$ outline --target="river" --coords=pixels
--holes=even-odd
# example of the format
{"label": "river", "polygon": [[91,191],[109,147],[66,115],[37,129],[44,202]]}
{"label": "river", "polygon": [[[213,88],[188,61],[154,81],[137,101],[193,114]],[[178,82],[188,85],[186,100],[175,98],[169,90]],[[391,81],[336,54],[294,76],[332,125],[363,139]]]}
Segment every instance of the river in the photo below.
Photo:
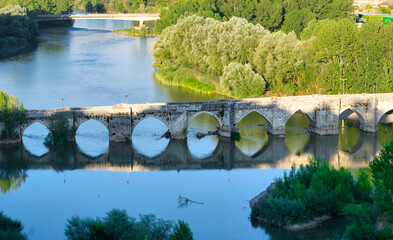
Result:
{"label": "river", "polygon": [[[203,114],[193,120],[189,127],[187,140],[177,141],[160,138],[166,130],[165,125],[152,117],[140,123],[132,134],[132,143],[113,144],[108,141],[108,130],[94,119],[85,123],[77,131],[76,142],[58,149],[49,149],[42,143],[49,130],[37,122],[27,129],[23,137],[23,144],[0,147],[0,211],[21,221],[25,227],[24,231],[31,240],[65,239],[64,229],[68,219],[76,214],[82,217],[102,217],[113,208],[126,209],[131,216],[136,217],[140,214],[154,214],[158,217],[170,220],[182,219],[189,223],[196,239],[234,240],[239,239],[299,239],[303,238],[342,239],[344,227],[343,219],[333,220],[323,225],[317,232],[313,231],[297,234],[289,234],[272,227],[251,223],[249,219],[250,211],[248,201],[267,187],[276,178],[293,165],[306,164],[309,157],[318,155],[335,166],[353,169],[365,168],[393,134],[392,125],[379,125],[377,134],[363,133],[357,127],[345,126],[338,136],[318,136],[307,132],[308,120],[303,114],[295,114],[288,124],[285,138],[268,134],[265,127],[265,120],[257,114],[250,114],[237,127],[241,135],[240,141],[232,141],[214,136],[197,139],[196,132],[214,130],[217,124],[211,116]],[[182,88],[163,86],[154,79],[153,59],[149,52],[155,38],[137,38],[114,34],[107,30],[129,27],[134,23],[123,21],[97,20],[76,20],[74,28],[41,29],[39,45],[17,55],[0,61],[0,89],[18,97],[27,109],[112,105],[124,102],[132,103],[209,100],[222,98],[222,96],[212,96],[195,93]],[[178,202],[180,195],[204,204],[183,204]]]}

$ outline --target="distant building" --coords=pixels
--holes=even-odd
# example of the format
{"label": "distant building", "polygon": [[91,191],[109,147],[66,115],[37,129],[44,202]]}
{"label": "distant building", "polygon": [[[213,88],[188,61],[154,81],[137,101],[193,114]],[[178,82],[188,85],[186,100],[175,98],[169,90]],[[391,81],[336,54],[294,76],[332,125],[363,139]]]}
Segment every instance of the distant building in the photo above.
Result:
{"label": "distant building", "polygon": [[361,6],[362,4],[363,6],[370,5],[375,6],[379,5],[383,6],[387,6],[391,4],[393,4],[393,0],[355,0],[353,5]]}

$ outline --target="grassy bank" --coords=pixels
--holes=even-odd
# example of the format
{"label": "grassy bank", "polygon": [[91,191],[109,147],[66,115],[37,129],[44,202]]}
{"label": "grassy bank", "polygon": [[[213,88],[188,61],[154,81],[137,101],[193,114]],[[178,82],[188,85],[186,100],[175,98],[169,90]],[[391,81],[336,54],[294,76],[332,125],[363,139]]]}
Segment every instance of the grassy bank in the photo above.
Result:
{"label": "grassy bank", "polygon": [[158,36],[152,32],[154,31],[149,30],[143,31],[138,30],[140,29],[122,29],[120,30],[113,30],[114,33],[121,34],[129,36],[138,37],[145,37]]}
{"label": "grassy bank", "polygon": [[157,80],[164,84],[172,86],[179,86],[187,88],[197,92],[208,94],[221,94],[218,89],[219,81],[219,77],[207,74],[202,73],[194,69],[183,67],[169,67],[165,68],[161,68],[160,70],[156,71],[155,76]]}

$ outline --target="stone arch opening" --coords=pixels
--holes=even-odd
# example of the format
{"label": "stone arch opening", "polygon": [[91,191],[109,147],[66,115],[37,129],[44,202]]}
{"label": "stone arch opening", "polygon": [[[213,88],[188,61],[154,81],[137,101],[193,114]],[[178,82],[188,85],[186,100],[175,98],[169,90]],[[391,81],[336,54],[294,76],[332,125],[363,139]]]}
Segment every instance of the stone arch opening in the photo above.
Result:
{"label": "stone arch opening", "polygon": [[100,121],[93,119],[89,119],[80,123],[76,131],[75,140],[77,144],[80,151],[84,154],[90,157],[97,157],[101,155],[109,152],[109,131],[106,125]]}
{"label": "stone arch opening", "polygon": [[291,115],[291,117],[286,121],[285,128],[285,143],[287,147],[291,153],[299,155],[304,151],[310,139],[311,130],[314,125],[314,121],[312,119],[308,114],[304,112],[299,109]]}
{"label": "stone arch opening", "polygon": [[340,126],[343,127],[347,124],[347,125],[355,127],[355,126],[358,127],[363,126],[365,122],[364,119],[360,113],[359,115],[359,112],[352,108],[348,108],[346,109],[340,113],[339,118]]}
{"label": "stone arch opening", "polygon": [[170,139],[167,133],[169,130],[167,123],[156,117],[152,116],[151,117],[147,117],[138,122],[133,129],[131,137],[132,145],[136,152],[146,157],[151,158],[156,157],[164,152],[169,145]]}
{"label": "stone arch opening", "polygon": [[217,147],[219,140],[217,135],[220,127],[220,121],[214,114],[207,112],[201,112],[193,115],[188,122],[187,133],[187,142],[188,148],[191,154],[195,157],[201,159],[205,159],[211,156],[214,152]]}
{"label": "stone arch opening", "polygon": [[356,151],[361,135],[361,127],[364,122],[363,118],[354,108],[348,108],[340,113],[339,118],[339,126],[338,147],[340,150],[345,152],[352,153]]}
{"label": "stone arch opening", "polygon": [[259,113],[255,111],[252,111],[245,116],[236,124],[235,129],[240,135],[240,140],[235,142],[236,147],[244,154],[249,157],[253,156],[263,149],[267,145],[269,141],[269,136],[268,132],[270,128],[271,124],[269,122],[264,116]]}
{"label": "stone arch opening", "polygon": [[46,136],[50,133],[49,126],[49,125],[43,122],[39,121],[36,121],[24,128],[21,133],[22,135],[22,140],[24,148],[32,155],[39,157],[43,156],[49,152],[49,150],[44,144]]}
{"label": "stone arch opening", "polygon": [[378,119],[377,136],[378,141],[382,147],[388,143],[393,140],[393,109],[391,110],[386,112]]}

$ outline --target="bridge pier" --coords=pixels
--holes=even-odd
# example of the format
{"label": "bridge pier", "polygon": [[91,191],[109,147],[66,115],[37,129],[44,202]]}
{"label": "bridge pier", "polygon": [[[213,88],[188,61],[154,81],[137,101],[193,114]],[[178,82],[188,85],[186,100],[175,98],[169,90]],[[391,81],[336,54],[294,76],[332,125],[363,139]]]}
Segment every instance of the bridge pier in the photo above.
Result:
{"label": "bridge pier", "polygon": [[172,120],[172,121],[168,123],[169,125],[168,127],[171,134],[171,138],[180,140],[182,139],[186,139],[187,137],[187,131],[188,127],[187,114],[188,113],[184,112]]}
{"label": "bridge pier", "polygon": [[315,133],[319,135],[335,135],[339,133],[339,118],[338,109],[333,106],[323,104],[321,108],[315,109],[315,120],[312,125],[311,123],[310,126],[310,130]]}
{"label": "bridge pier", "polygon": [[131,123],[131,116],[129,115],[113,115],[108,118],[108,119],[109,141],[114,142],[125,142],[130,141],[131,137],[132,128]]}

